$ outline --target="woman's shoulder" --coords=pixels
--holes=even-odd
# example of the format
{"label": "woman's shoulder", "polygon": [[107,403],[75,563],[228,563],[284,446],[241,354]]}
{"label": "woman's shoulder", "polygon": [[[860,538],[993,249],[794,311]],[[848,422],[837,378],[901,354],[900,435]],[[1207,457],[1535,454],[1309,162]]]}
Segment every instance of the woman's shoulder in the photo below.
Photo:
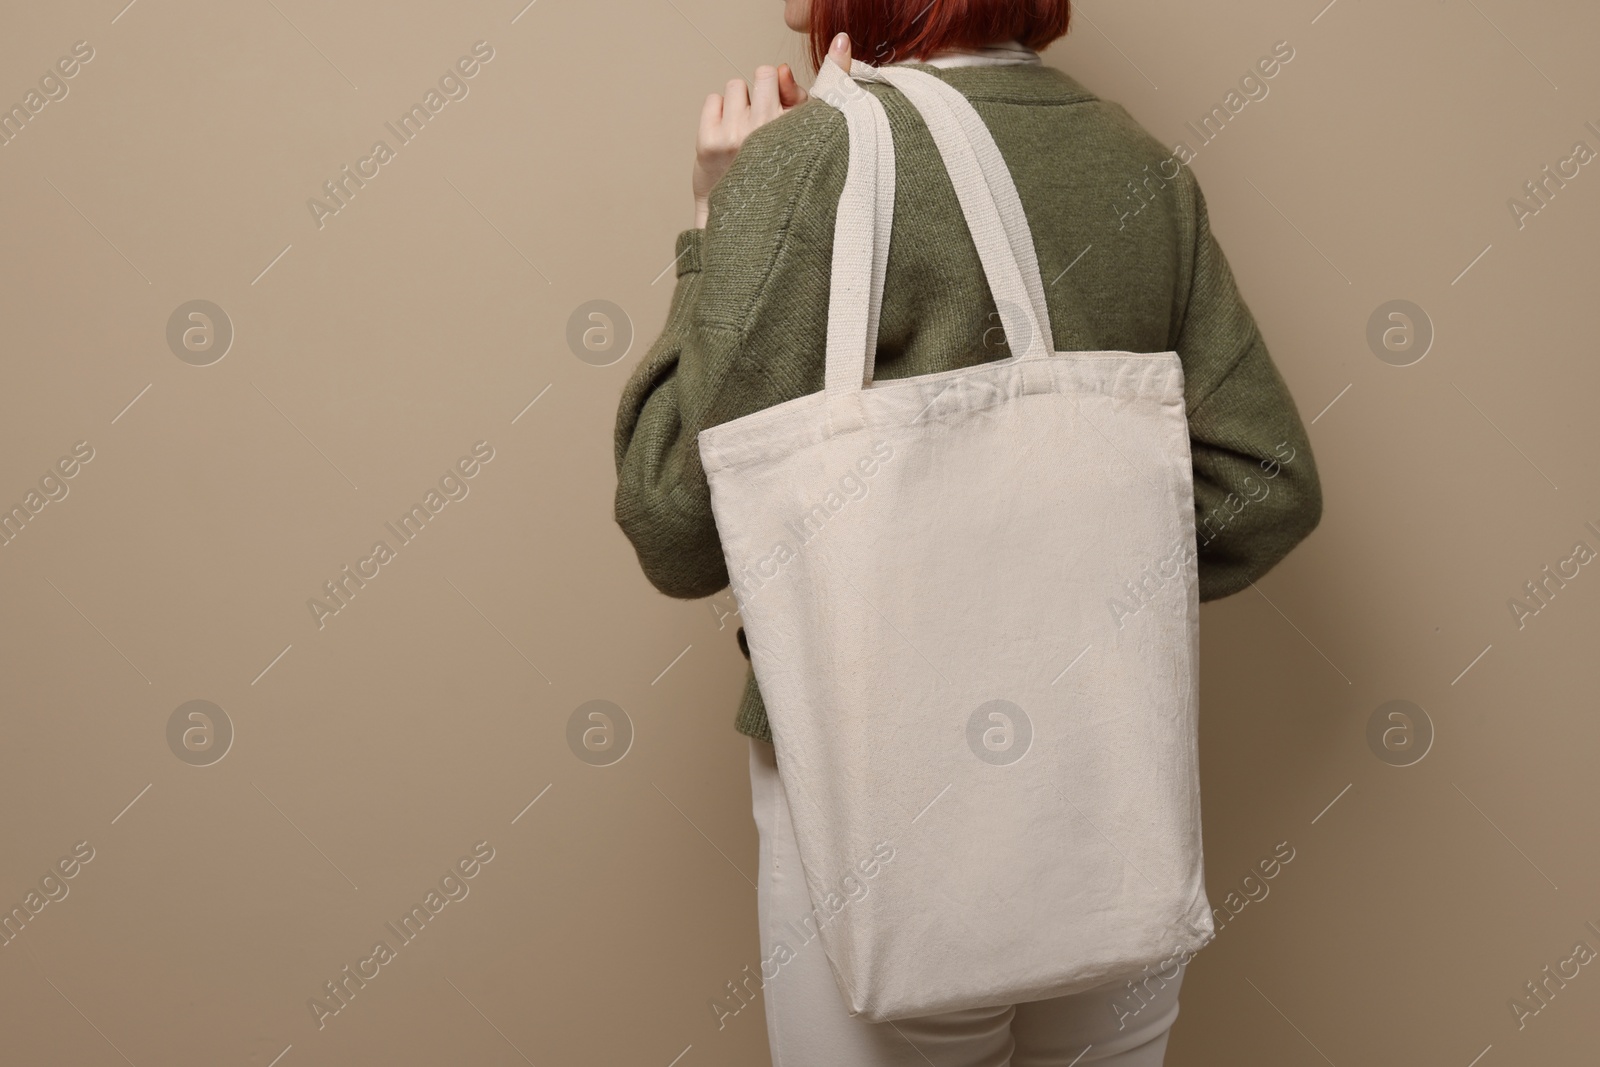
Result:
{"label": "woman's shoulder", "polygon": [[752,239],[778,237],[788,232],[801,202],[814,195],[836,197],[848,166],[848,129],[843,114],[823,100],[812,98],[750,132],[734,161],[711,193],[707,238],[734,238],[742,244]]}
{"label": "woman's shoulder", "polygon": [[723,183],[731,187],[754,185],[794,189],[806,182],[820,165],[830,160],[842,162],[848,159],[848,136],[846,120],[839,110],[819,98],[813,97],[752,131],[745,140],[733,164],[725,174]]}

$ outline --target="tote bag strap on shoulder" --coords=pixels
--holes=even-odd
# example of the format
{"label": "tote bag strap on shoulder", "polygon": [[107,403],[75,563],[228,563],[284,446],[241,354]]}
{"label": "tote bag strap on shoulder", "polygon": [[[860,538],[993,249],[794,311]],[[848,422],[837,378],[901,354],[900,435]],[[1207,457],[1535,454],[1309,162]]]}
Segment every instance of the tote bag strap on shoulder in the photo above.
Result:
{"label": "tote bag strap on shoulder", "polygon": [[[930,131],[957,192],[1005,326],[1005,332],[1016,355],[1049,355],[1053,350],[1050,318],[1031,230],[1010,172],[986,124],[963,94],[937,76],[908,67],[863,68],[862,78],[888,82],[905,95],[921,114]],[[1012,269],[1001,257],[983,258],[984,242],[979,239],[979,227],[1005,234],[1026,298],[1019,297],[1013,289]],[[1002,286],[996,286],[997,269]],[[1033,341],[1042,341],[1042,351]]]}
{"label": "tote bag strap on shoulder", "polygon": [[849,141],[848,171],[837,211],[832,258],[824,388],[836,431],[861,425],[860,390],[871,382],[894,207],[895,183],[894,145],[887,117],[879,100],[856,83],[831,59],[823,64],[811,94],[841,111],[846,119]]}
{"label": "tote bag strap on shoulder", "polygon": [[854,82],[875,81],[892,85],[921,113],[950,176],[1016,360],[1044,358],[1054,351],[1049,316],[1030,228],[1009,171],[983,120],[961,93],[933,75],[907,68],[879,68],[855,61],[848,76],[830,59],[819,73],[813,93],[845,114],[850,138],[849,168],[836,222],[832,269],[825,389],[836,432],[861,425],[860,408],[849,396],[870,385],[893,211],[894,155],[892,139],[881,102]]}

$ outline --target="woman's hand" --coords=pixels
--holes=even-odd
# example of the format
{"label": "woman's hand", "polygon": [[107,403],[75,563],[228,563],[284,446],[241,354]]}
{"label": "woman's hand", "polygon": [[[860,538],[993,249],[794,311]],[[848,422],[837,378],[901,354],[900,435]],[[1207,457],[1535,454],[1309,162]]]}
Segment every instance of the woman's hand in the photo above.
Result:
{"label": "woman's hand", "polygon": [[[708,221],[710,191],[732,163],[748,135],[754,130],[808,99],[806,91],[798,85],[788,64],[757,67],[754,87],[749,89],[742,79],[730,80],[723,94],[710,94],[704,103],[698,131],[692,184],[695,204],[695,226],[702,229]],[[847,36],[841,33],[830,46],[830,56],[848,71],[849,45]]]}

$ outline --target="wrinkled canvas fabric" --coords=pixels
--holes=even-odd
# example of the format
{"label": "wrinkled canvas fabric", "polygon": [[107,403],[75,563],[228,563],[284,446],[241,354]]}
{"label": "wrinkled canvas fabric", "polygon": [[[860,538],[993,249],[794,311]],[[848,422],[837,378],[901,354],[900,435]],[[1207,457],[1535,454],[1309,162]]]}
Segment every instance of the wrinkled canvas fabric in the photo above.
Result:
{"label": "wrinkled canvas fabric", "polygon": [[[957,91],[923,70],[855,64],[850,76],[828,61],[812,93],[845,113],[850,137],[849,172],[839,206],[832,266],[825,389],[700,432],[698,440],[726,562],[767,712],[821,942],[852,1013],[881,1021],[1069,995],[1197,951],[1214,934],[1203,878],[1197,739],[1198,594],[1192,475],[1181,366],[1177,353],[1052,352],[1049,318],[1031,236],[1009,172],[980,117]],[[890,83],[921,112],[949,170],[998,307],[1011,357],[923,377],[871,381],[894,201],[894,147],[881,103],[853,79]],[[1163,578],[1134,612],[1114,610],[1157,570]]]}

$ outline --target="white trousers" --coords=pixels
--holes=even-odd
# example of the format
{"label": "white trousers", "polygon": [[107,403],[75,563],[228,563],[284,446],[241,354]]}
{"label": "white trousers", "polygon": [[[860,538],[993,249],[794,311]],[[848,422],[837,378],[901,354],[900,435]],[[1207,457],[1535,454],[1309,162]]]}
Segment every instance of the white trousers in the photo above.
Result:
{"label": "white trousers", "polygon": [[[985,1067],[1161,1067],[1169,1033],[1177,1015],[1181,967],[1175,977],[1148,974],[1069,996],[997,1008],[977,1009],[876,1024],[849,1015],[817,935],[787,801],[770,742],[749,739],[753,813],[759,832],[758,906],[764,982],[761,988],[774,1067]],[[779,967],[775,947],[781,940],[795,954]]]}

